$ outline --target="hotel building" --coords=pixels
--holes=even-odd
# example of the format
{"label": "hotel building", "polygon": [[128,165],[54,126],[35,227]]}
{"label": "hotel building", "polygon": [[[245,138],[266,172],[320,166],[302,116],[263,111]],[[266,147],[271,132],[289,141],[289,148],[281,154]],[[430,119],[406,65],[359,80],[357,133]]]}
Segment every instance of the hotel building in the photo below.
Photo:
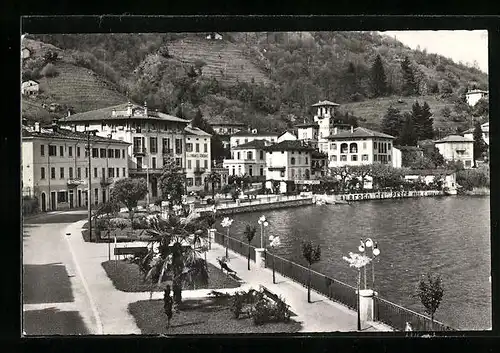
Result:
{"label": "hotel building", "polygon": [[[37,197],[41,211],[68,209],[87,206],[88,202],[87,194],[89,173],[91,178],[92,203],[96,205],[109,199],[111,189],[115,181],[128,176],[127,150],[131,144],[127,142],[61,128],[54,124],[49,128],[42,128],[37,122],[34,128],[23,127],[22,134],[22,173],[23,195]],[[91,163],[91,168],[89,171],[89,150],[86,149],[90,141]]]}

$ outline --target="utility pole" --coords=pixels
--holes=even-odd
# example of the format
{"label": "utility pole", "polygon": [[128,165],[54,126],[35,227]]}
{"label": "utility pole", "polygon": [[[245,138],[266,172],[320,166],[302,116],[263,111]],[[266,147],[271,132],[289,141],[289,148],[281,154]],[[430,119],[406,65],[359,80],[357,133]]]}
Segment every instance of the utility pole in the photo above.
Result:
{"label": "utility pole", "polygon": [[90,131],[84,131],[87,135],[87,144],[86,149],[88,152],[88,166],[89,170],[88,179],[88,189],[87,193],[88,209],[88,222],[89,236],[89,240],[92,241],[92,236],[91,209],[92,211],[91,202],[92,199],[91,194],[91,188],[92,172],[91,165],[92,151],[90,143],[90,136],[92,133],[95,137],[96,130],[92,130]]}

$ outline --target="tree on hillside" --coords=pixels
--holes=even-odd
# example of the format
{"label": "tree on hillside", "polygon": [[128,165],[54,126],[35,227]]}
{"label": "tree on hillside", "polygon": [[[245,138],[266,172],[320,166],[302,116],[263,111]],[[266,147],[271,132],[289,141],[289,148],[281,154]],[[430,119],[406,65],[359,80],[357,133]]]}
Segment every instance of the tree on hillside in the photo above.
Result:
{"label": "tree on hillside", "polygon": [[480,122],[476,120],[473,135],[474,143],[473,148],[473,152],[474,166],[476,166],[476,160],[480,159],[482,156],[485,151],[486,153],[487,147],[486,143],[483,138],[483,134]]}
{"label": "tree on hillside", "polygon": [[177,165],[176,161],[172,158],[165,161],[160,179],[160,186],[161,194],[162,198],[169,201],[169,207],[172,211],[173,205],[182,205],[182,197],[185,192],[185,175],[182,170],[181,166]]}
{"label": "tree on hillside", "polygon": [[416,146],[417,144],[418,137],[413,121],[412,115],[406,112],[403,116],[404,122],[400,136],[399,134],[398,144],[404,146]]}
{"label": "tree on hillside", "polygon": [[418,87],[412,66],[407,55],[401,63],[401,67],[403,76],[402,93],[405,96],[418,95]]}
{"label": "tree on hillside", "polygon": [[144,198],[148,191],[146,180],[142,178],[124,178],[116,181],[111,192],[111,199],[122,203],[128,208],[131,221],[133,221],[133,216],[134,208],[137,207],[138,201]]}
{"label": "tree on hillside", "polygon": [[52,63],[48,63],[48,64],[44,66],[40,73],[42,76],[49,77],[53,77],[57,75],[58,73],[57,69],[55,67]]}
{"label": "tree on hillside", "polygon": [[379,97],[387,95],[387,80],[384,67],[380,55],[377,55],[373,64],[371,68],[371,86],[374,97]]}
{"label": "tree on hillside", "polygon": [[475,105],[472,110],[472,113],[474,117],[488,117],[489,115],[489,103],[488,99],[482,98],[475,104]]}
{"label": "tree on hillside", "polygon": [[401,133],[404,122],[403,117],[400,110],[396,108],[391,105],[382,119],[381,127],[383,132],[390,135],[395,137],[399,137]]}
{"label": "tree on hillside", "polygon": [[418,140],[432,139],[434,134],[433,125],[432,113],[429,106],[425,101],[423,105],[420,105],[417,100],[413,105],[411,114],[413,121]]}

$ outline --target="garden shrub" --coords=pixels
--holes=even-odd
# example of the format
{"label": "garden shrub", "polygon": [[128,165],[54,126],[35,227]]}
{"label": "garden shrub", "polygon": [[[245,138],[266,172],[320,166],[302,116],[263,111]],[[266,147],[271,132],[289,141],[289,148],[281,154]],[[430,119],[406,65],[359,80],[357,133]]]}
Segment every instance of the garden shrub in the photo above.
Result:
{"label": "garden shrub", "polygon": [[132,225],[132,229],[148,229],[149,227],[149,223],[145,216],[140,216],[138,217],[133,219]]}
{"label": "garden shrub", "polygon": [[110,227],[115,228],[123,229],[129,227],[131,227],[131,223],[130,219],[118,218],[111,218],[109,222]]}
{"label": "garden shrub", "polygon": [[241,294],[237,292],[233,297],[232,301],[231,310],[232,311],[235,318],[238,319],[241,313],[244,303],[245,300],[244,295]]}
{"label": "garden shrub", "polygon": [[482,168],[480,169],[476,169],[462,170],[457,172],[456,180],[458,184],[462,186],[466,190],[471,191],[475,187],[490,187],[490,183],[489,168]]}
{"label": "garden shrub", "polygon": [[265,323],[273,321],[273,318],[275,311],[273,304],[270,300],[262,296],[258,300],[253,309],[252,315],[253,321],[255,325],[261,325]]}

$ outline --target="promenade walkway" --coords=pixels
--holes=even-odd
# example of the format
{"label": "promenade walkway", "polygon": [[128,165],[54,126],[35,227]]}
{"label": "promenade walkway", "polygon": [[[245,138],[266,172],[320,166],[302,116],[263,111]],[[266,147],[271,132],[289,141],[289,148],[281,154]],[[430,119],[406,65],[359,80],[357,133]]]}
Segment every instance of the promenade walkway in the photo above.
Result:
{"label": "promenade walkway", "polygon": [[[133,318],[128,311],[128,304],[142,300],[148,300],[150,296],[149,292],[134,293],[122,292],[115,288],[103,269],[101,263],[108,260],[108,245],[104,243],[87,243],[83,241],[81,234],[81,228],[86,221],[80,221],[70,225],[64,230],[64,234],[71,233],[67,237],[71,250],[84,278],[90,297],[89,301],[95,306],[96,318],[95,322],[101,326],[92,331],[107,334],[141,334]],[[276,294],[283,296],[296,315],[294,319],[301,322],[303,326],[301,332],[314,332],[357,331],[357,313],[342,305],[334,302],[312,290],[311,295],[312,304],[307,302],[307,289],[295,282],[276,273],[277,284],[272,284],[272,270],[264,268],[258,268],[251,261],[251,270],[247,271],[247,262],[246,258],[229,250],[229,266],[237,272],[237,276],[242,279],[242,287],[233,289],[216,289],[225,292],[230,293],[251,288],[258,289],[261,284]],[[213,243],[212,248],[207,254],[207,261],[218,267],[217,257],[225,256],[225,248],[218,244]],[[367,322],[362,324],[362,331],[392,331],[389,327],[379,323]],[[211,290],[183,290],[183,298],[205,297]],[[160,292],[154,292],[151,299],[161,299],[164,294]],[[137,246],[141,244],[135,243],[120,243],[120,246]]]}

